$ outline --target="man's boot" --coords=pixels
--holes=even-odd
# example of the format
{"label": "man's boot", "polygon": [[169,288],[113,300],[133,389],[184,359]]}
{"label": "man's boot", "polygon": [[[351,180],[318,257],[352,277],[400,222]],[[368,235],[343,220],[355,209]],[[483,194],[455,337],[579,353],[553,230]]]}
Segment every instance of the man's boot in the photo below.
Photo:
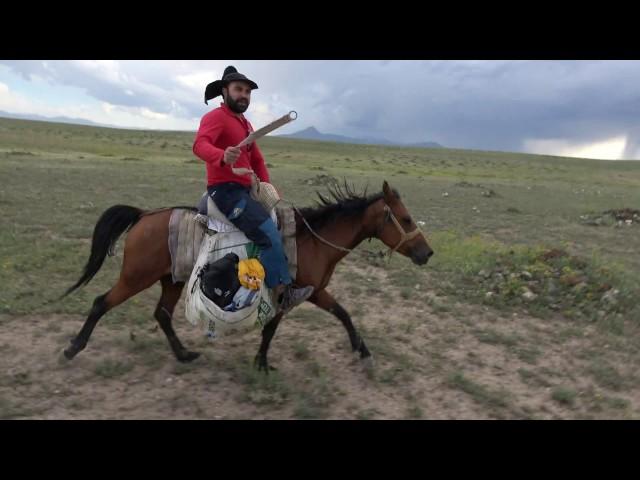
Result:
{"label": "man's boot", "polygon": [[295,307],[299,305],[305,301],[313,294],[314,288],[313,286],[309,286],[301,288],[296,288],[291,285],[285,285],[282,302],[280,304],[281,311],[285,314]]}

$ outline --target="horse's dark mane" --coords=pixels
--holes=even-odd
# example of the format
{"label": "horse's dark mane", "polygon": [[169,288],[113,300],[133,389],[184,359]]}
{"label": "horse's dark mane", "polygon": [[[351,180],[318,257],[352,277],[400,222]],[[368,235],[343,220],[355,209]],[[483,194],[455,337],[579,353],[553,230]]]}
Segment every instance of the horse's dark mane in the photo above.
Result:
{"label": "horse's dark mane", "polygon": [[[349,185],[345,179],[342,185],[337,183],[328,186],[328,195],[324,195],[320,192],[316,192],[319,198],[319,202],[313,207],[300,208],[300,212],[307,221],[313,230],[317,230],[327,225],[340,219],[355,217],[361,215],[368,206],[385,196],[382,192],[367,196],[367,188],[366,186],[363,193],[356,193],[355,188]],[[300,222],[297,227],[298,232],[307,230],[304,222]],[[399,197],[398,191],[394,190],[394,193]]]}

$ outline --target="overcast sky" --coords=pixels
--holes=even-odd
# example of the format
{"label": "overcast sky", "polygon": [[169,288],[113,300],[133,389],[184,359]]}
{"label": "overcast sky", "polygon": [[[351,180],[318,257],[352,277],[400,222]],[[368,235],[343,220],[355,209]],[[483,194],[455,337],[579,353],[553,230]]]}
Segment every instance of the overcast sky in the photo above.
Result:
{"label": "overcast sky", "polygon": [[322,132],[358,137],[377,137],[405,143],[434,141],[448,147],[539,153],[612,159],[640,159],[640,61],[259,61],[237,60],[215,61],[0,61],[0,111],[80,118],[123,127],[196,131],[202,114],[220,105],[217,98],[204,105],[204,89],[209,82],[220,78],[226,65],[233,65],[260,86],[253,94],[247,115],[255,129],[292,110],[298,111],[298,120],[273,133],[290,133],[313,125]]}

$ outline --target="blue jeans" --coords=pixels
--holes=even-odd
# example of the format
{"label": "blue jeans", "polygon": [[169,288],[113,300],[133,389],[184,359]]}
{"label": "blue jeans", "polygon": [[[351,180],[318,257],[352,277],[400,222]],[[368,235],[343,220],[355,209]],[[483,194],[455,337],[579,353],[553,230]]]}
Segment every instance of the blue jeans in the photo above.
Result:
{"label": "blue jeans", "polygon": [[210,186],[207,189],[208,194],[218,208],[229,220],[235,226],[245,234],[247,238],[256,244],[260,251],[259,259],[265,269],[265,283],[270,289],[280,284],[287,285],[293,283],[288,268],[288,261],[283,249],[281,237],[274,222],[261,204],[250,197],[250,188],[233,182],[229,182]]}

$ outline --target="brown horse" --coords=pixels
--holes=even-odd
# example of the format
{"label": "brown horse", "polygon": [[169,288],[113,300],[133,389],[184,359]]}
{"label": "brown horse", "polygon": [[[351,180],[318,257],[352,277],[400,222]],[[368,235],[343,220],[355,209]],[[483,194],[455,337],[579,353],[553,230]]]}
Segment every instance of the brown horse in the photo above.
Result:
{"label": "brown horse", "polygon": [[[371,196],[356,195],[349,186],[329,188],[330,198],[318,193],[320,200],[319,206],[296,210],[298,269],[295,281],[298,286],[314,285],[314,294],[307,300],[339,318],[347,331],[354,352],[358,351],[361,359],[367,359],[371,354],[355,328],[348,313],[326,290],[337,263],[365,239],[378,238],[389,247],[389,255],[395,250],[419,265],[426,264],[433,253],[424,236],[411,217],[396,191],[391,189],[385,180],[382,192]],[[63,296],[88,283],[99,270],[109,250],[125,230],[129,230],[124,246],[123,264],[118,282],[107,292],[97,297],[81,330],[64,353],[69,360],[85,348],[92,332],[100,318],[110,310],[160,280],[162,293],[154,314],[177,359],[182,362],[190,362],[198,357],[199,353],[186,350],[172,328],[172,314],[184,288],[184,282],[172,283],[171,259],[168,247],[169,221],[172,209],[146,212],[134,207],[117,205],[105,210],[95,226],[90,257],[79,280]],[[269,345],[282,317],[280,312],[262,329],[262,341],[254,362],[259,370],[269,371],[267,356]]]}

